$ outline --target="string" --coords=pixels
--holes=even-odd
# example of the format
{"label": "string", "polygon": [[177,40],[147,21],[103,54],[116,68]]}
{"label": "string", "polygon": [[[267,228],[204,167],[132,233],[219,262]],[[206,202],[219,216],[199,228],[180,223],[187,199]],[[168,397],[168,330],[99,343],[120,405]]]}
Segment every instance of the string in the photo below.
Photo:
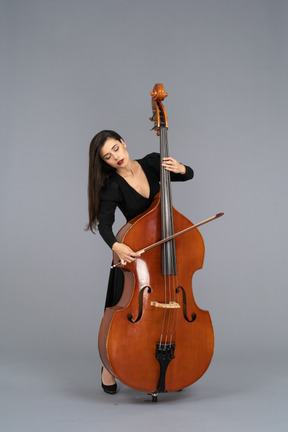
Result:
{"label": "string", "polygon": [[[160,182],[161,180],[161,230],[162,238],[166,238],[174,233],[174,228],[172,206],[172,202],[170,182],[170,172],[165,169],[162,165],[162,161],[164,157],[168,157],[168,151],[167,128],[161,127],[160,130],[160,147],[161,169]],[[164,293],[165,305],[166,305],[175,300],[177,281],[177,274],[175,248],[175,240],[170,240],[162,246],[162,274],[164,278]],[[163,340],[164,346],[173,344],[173,338],[175,338],[175,329],[176,315],[178,318],[179,314],[178,309],[172,308],[168,308],[164,308],[162,327],[160,341],[160,347]]]}

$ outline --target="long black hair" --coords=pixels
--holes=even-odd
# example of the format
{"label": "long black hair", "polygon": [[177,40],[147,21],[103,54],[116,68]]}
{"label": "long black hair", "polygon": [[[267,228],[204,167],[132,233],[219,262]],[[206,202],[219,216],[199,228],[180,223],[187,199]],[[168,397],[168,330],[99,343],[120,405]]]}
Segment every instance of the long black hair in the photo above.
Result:
{"label": "long black hair", "polygon": [[85,229],[88,231],[90,229],[95,235],[95,230],[97,229],[98,215],[101,189],[106,185],[110,177],[115,171],[115,169],[106,163],[100,156],[100,151],[107,139],[112,138],[120,142],[121,142],[122,138],[119,134],[111,130],[103,130],[95,135],[91,141],[89,152],[89,163],[88,186],[88,207],[89,221]]}

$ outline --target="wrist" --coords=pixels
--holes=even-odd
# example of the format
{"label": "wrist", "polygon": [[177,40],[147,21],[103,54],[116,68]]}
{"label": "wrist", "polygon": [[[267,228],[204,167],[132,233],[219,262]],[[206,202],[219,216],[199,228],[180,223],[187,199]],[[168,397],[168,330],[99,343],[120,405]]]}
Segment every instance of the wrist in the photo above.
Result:
{"label": "wrist", "polygon": [[186,173],[186,169],[185,165],[181,164],[180,165],[180,174],[184,175]]}
{"label": "wrist", "polygon": [[112,246],[112,250],[115,251],[115,246],[117,249],[117,245],[119,245],[119,243],[118,242],[114,242]]}

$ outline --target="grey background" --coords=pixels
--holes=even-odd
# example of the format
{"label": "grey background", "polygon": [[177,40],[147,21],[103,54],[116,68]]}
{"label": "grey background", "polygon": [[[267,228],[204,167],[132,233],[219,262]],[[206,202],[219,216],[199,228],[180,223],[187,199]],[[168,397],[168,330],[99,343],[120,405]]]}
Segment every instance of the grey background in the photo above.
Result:
{"label": "grey background", "polygon": [[[279,0],[157,0],[135,1],[129,0],[83,1],[1,0],[1,292],[1,391],[2,421],[5,431],[110,430],[116,425],[122,430],[130,430],[151,428],[160,417],[159,430],[182,429],[187,423],[202,431],[215,430],[287,430],[287,239],[287,38],[288,2]],[[104,128],[115,129],[125,138],[131,158],[136,158],[158,149],[158,138],[150,129],[151,102],[149,93],[156,82],[162,82],[169,95],[165,102],[169,124],[170,155],[194,167],[195,177],[191,182],[173,185],[173,205],[195,223],[224,210],[224,217],[200,229],[206,245],[205,265],[193,278],[193,292],[199,306],[210,311],[215,332],[215,354],[210,368],[200,381],[180,394],[162,395],[157,409],[144,394],[120,386],[120,392],[111,400],[100,390],[100,363],[97,352],[97,334],[104,304],[111,253],[99,235],[83,232],[87,220],[87,176],[89,143],[94,134]],[[118,212],[115,230],[125,222]],[[167,420],[173,406],[174,417]],[[131,414],[128,425],[123,422]]]}

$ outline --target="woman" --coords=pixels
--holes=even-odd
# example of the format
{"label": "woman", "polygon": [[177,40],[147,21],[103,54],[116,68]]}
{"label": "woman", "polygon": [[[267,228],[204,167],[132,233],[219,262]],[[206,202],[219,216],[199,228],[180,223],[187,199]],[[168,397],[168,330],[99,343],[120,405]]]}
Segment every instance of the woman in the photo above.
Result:
{"label": "woman", "polygon": [[[147,210],[160,189],[160,156],[156,153],[149,154],[141,159],[131,160],[128,153],[126,144],[120,135],[110,130],[102,130],[91,140],[89,155],[89,171],[88,190],[89,212],[89,222],[86,229],[94,232],[98,228],[101,235],[110,248],[117,254],[122,265],[134,261],[137,257],[137,253],[124,244],[118,242],[112,230],[112,226],[114,222],[116,206],[120,209],[128,221]],[[115,268],[110,273],[105,307],[111,307],[118,303],[121,297],[123,289],[123,275],[121,269]],[[193,169],[178,162],[172,157],[163,158],[162,166],[171,173],[171,181],[185,181],[193,178]],[[116,393],[117,385],[114,378],[103,365],[102,370],[102,387],[105,392],[112,394]]]}

